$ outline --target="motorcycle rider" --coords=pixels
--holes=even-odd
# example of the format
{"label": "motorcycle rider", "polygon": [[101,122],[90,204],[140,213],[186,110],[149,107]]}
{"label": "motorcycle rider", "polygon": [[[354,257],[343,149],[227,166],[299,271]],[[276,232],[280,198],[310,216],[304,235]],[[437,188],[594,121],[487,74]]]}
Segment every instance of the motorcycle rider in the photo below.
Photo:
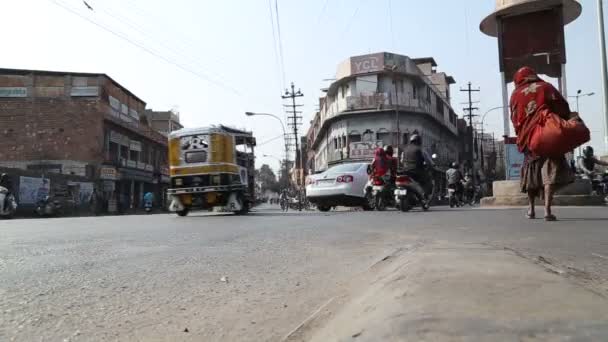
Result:
{"label": "motorcycle rider", "polygon": [[429,156],[429,154],[424,151],[422,147],[422,140],[421,136],[417,134],[413,134],[410,138],[409,143],[405,148],[401,158],[401,163],[405,172],[418,183],[421,187],[417,190],[419,198],[424,205],[427,205],[425,190],[428,177],[427,174],[427,167],[433,167],[434,163]]}
{"label": "motorcycle rider", "polygon": [[0,212],[4,212],[5,208],[7,208],[8,204],[8,196],[11,192],[11,185],[10,180],[7,174],[3,172],[0,176],[0,191],[2,191],[6,192],[5,195],[4,199],[0,204]]}
{"label": "motorcycle rider", "polygon": [[594,149],[590,146],[586,146],[583,150],[583,157],[578,160],[579,168],[583,174],[591,178],[595,172],[595,166],[598,165],[608,166],[608,162],[603,162],[605,161],[600,160],[594,156]]}
{"label": "motorcycle rider", "polygon": [[455,194],[458,201],[462,201],[463,191],[464,188],[462,182],[464,178],[463,177],[462,173],[459,168],[459,164],[456,162],[452,162],[450,168],[446,172],[446,176],[447,180],[448,188],[452,188],[455,190]]}

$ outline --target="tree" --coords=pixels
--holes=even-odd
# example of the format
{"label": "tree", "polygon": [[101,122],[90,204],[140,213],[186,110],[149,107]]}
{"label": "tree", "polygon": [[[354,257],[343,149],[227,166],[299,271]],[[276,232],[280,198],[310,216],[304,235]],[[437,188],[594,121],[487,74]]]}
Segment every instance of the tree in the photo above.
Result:
{"label": "tree", "polygon": [[269,165],[263,164],[256,172],[256,177],[258,182],[260,182],[262,192],[269,190],[275,192],[279,192],[279,185],[275,174],[272,170]]}

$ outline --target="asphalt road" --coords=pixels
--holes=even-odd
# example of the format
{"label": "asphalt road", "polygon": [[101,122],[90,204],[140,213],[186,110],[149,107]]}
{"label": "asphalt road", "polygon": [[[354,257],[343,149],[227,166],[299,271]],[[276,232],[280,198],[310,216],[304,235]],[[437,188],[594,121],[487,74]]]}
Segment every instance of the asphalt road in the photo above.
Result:
{"label": "asphalt road", "polygon": [[196,214],[182,219],[172,215],[42,219],[0,221],[0,340],[33,341],[155,341],[180,340],[203,341],[253,341],[280,340],[358,275],[395,250],[438,241],[485,244],[514,250],[522,257],[555,269],[578,285],[608,296],[608,208],[582,208],[558,209],[559,222],[547,223],[541,220],[524,220],[522,209],[497,210],[433,208],[431,212],[329,212],[282,213],[265,207],[248,216]]}

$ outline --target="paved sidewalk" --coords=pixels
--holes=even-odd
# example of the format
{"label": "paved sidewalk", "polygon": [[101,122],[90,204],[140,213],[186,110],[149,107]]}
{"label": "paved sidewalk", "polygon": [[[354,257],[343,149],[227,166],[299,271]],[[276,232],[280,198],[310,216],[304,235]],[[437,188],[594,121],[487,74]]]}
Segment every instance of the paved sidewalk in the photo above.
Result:
{"label": "paved sidewalk", "polygon": [[573,283],[560,275],[559,269],[549,269],[521,257],[510,251],[477,244],[470,245],[442,243],[424,247],[417,251],[397,256],[366,284],[360,285],[359,289],[337,313],[319,330],[302,334],[313,341],[533,341],[604,341],[608,335],[608,298]]}

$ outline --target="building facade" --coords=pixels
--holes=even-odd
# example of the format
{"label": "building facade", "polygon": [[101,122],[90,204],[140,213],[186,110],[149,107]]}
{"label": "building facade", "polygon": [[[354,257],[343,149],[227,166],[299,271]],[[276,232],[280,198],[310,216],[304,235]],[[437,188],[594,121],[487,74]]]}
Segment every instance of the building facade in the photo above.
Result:
{"label": "building facade", "polygon": [[0,166],[18,169],[37,171],[42,177],[49,173],[55,173],[80,176],[90,181],[98,196],[104,203],[104,208],[110,212],[120,209],[141,207],[143,194],[149,191],[157,194],[157,198],[161,198],[168,183],[167,138],[153,129],[145,115],[145,102],[105,74],[59,72],[7,69],[0,69],[0,143],[3,147],[0,151]]}
{"label": "building facade", "polygon": [[150,126],[155,130],[161,133],[167,137],[170,132],[185,128],[180,122],[179,113],[172,110],[166,111],[156,111],[148,109],[145,112],[145,114],[150,123]]}
{"label": "building facade", "polygon": [[326,95],[320,99],[320,110],[313,119],[307,136],[309,147],[314,153],[313,159],[309,156],[308,165],[314,165],[314,172],[322,171],[337,163],[371,159],[375,148],[390,144],[401,150],[408,142],[411,135],[418,132],[423,138],[424,148],[438,156],[438,164],[447,166],[450,161],[459,159],[459,147],[457,117],[450,104],[450,85],[454,83],[453,78],[436,70],[437,65],[432,58],[413,59],[406,56],[383,52],[349,58],[338,66],[335,81],[325,91]]}

